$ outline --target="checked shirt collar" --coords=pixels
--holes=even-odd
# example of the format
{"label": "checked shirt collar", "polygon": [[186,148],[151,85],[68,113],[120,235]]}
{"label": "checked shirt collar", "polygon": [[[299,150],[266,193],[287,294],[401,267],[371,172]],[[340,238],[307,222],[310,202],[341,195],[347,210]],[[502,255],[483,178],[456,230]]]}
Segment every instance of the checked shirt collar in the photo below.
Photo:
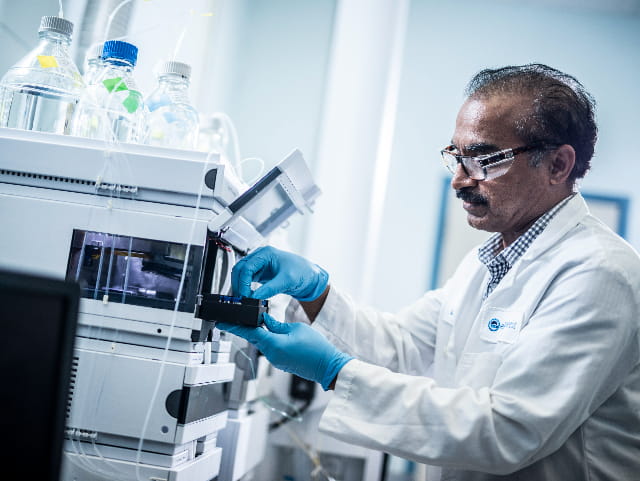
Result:
{"label": "checked shirt collar", "polygon": [[538,236],[548,225],[551,220],[555,215],[573,196],[573,194],[557,204],[535,221],[533,225],[514,242],[506,248],[502,250],[502,237],[500,233],[493,234],[485,243],[481,245],[478,251],[478,258],[487,268],[490,274],[490,278],[483,295],[483,300],[486,299],[515,263],[524,253]]}

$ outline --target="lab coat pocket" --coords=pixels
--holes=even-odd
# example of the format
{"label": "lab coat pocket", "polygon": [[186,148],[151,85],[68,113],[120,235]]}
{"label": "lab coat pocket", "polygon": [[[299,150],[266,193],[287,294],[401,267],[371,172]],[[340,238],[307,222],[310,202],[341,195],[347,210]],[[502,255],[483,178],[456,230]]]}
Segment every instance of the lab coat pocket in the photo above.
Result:
{"label": "lab coat pocket", "polygon": [[456,386],[467,386],[473,388],[489,387],[492,384],[498,369],[501,365],[502,359],[501,354],[494,352],[481,352],[479,353],[464,353],[457,364],[455,376],[455,382]]}

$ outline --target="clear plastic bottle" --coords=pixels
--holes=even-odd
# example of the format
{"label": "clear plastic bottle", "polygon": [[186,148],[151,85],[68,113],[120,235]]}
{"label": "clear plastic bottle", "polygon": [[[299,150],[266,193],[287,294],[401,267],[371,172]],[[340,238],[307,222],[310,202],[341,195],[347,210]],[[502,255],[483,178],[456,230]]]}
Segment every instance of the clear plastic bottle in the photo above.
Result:
{"label": "clear plastic bottle", "polygon": [[30,52],[7,71],[0,81],[0,126],[21,129],[68,134],[73,113],[84,88],[83,80],[69,52],[74,23],[61,17],[45,16],[41,20],[39,31],[40,42],[37,47]]}
{"label": "clear plastic bottle", "polygon": [[94,83],[87,86],[81,98],[73,118],[72,133],[78,136],[104,140],[110,142],[144,143],[146,139],[146,130],[148,111],[141,94],[136,85],[133,75],[133,70],[136,64],[138,51],[137,47],[127,42],[112,40],[104,42],[102,56],[103,67],[97,73]]}
{"label": "clear plastic bottle", "polygon": [[166,61],[160,67],[157,74],[158,84],[156,88],[145,101],[150,111],[149,120],[149,127],[148,144],[153,145],[192,150],[196,149],[198,145],[199,123],[198,113],[190,102],[188,89],[191,71],[191,67],[185,63],[173,61]]}
{"label": "clear plastic bottle", "polygon": [[88,50],[86,55],[83,75],[83,79],[86,86],[95,84],[98,80],[99,75],[103,68],[104,64],[102,59],[103,47],[102,42],[91,46]]}

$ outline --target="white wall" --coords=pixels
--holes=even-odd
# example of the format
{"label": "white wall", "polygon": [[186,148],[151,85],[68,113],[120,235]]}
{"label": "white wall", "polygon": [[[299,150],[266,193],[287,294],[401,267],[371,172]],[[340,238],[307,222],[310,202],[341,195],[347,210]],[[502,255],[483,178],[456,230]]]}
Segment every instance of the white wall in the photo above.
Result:
{"label": "white wall", "polygon": [[0,77],[9,68],[38,44],[38,30],[42,16],[49,15],[57,15],[59,10],[58,0],[29,0],[27,8],[26,2],[14,0],[0,0],[0,46]]}

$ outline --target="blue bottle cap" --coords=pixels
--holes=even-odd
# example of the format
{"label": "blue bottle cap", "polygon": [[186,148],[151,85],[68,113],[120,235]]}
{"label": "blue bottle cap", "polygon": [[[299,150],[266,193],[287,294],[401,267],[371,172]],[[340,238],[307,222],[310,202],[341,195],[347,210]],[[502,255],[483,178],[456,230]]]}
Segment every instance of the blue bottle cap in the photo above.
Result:
{"label": "blue bottle cap", "polygon": [[103,60],[110,59],[117,59],[135,66],[137,61],[138,49],[136,46],[127,42],[114,40],[110,40],[105,42],[103,46],[102,57]]}

